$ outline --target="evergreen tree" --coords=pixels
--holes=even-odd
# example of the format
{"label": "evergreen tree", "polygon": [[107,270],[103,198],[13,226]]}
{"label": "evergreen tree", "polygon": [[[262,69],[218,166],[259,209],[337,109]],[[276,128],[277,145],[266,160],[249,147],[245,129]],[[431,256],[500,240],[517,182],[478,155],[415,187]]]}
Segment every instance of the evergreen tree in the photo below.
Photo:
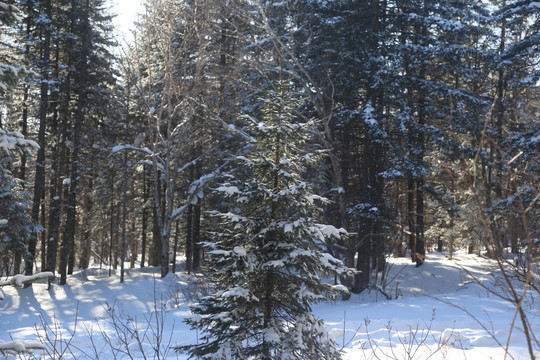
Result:
{"label": "evergreen tree", "polygon": [[[13,94],[14,86],[20,78],[29,73],[23,65],[24,61],[19,56],[21,48],[24,43],[15,33],[17,26],[22,20],[22,15],[17,7],[10,3],[0,2],[0,35],[3,39],[0,48],[0,97],[7,98],[9,102],[6,107],[2,103],[2,115],[0,119],[0,217],[2,223],[0,227],[0,251],[2,255],[0,262],[0,272],[7,274],[12,270],[19,274],[22,257],[28,255],[26,242],[29,238],[28,234],[36,228],[33,221],[27,215],[28,194],[23,191],[23,183],[13,172],[17,154],[21,156],[22,168],[24,168],[26,157],[40,147],[34,142],[26,139],[20,132],[7,130],[12,126],[9,117],[13,116]],[[9,118],[4,120],[4,114]]]}
{"label": "evergreen tree", "polygon": [[0,272],[7,275],[12,274],[18,274],[22,269],[18,268],[21,263],[15,260],[26,256],[26,242],[29,234],[33,229],[33,223],[27,214],[27,208],[29,203],[27,194],[22,191],[21,182],[12,176],[11,172],[4,167],[5,157],[0,162],[0,219],[4,221],[0,226],[0,253],[2,254],[0,258]]}
{"label": "evergreen tree", "polygon": [[[16,83],[22,70],[21,64],[16,62],[13,56],[13,45],[8,43],[10,41],[2,41],[0,48],[0,95],[4,95],[8,88]],[[5,36],[9,28],[15,26],[21,19],[19,10],[16,6],[0,1],[0,36]]]}
{"label": "evergreen tree", "polygon": [[[68,54],[68,59],[72,64],[70,78],[74,80],[72,89],[75,100],[70,108],[71,113],[70,154],[69,165],[68,200],[60,263],[60,284],[65,284],[67,274],[72,273],[75,263],[75,251],[78,219],[77,215],[81,193],[91,193],[93,186],[92,170],[97,174],[99,169],[94,169],[98,153],[94,147],[96,135],[107,118],[116,116],[115,112],[110,110],[117,106],[112,88],[115,81],[112,64],[113,58],[109,50],[112,44],[111,37],[112,29],[110,25],[111,17],[107,15],[103,0],[86,0],[80,3],[72,1],[69,10],[71,28],[75,37]],[[91,211],[91,198],[85,196],[82,202],[87,212]],[[89,234],[86,228],[81,233],[88,239]],[[89,219],[85,219],[83,225],[88,226]],[[88,256],[83,253],[83,264]],[[87,186],[85,191],[80,190],[83,185]]]}
{"label": "evergreen tree", "polygon": [[15,156],[23,154],[30,155],[39,147],[34,141],[24,139],[20,133],[7,131],[0,128],[0,240],[0,273],[8,274],[13,273],[17,274],[22,270],[17,267],[21,264],[15,260],[26,255],[26,242],[30,233],[34,230],[34,224],[28,215],[28,208],[29,202],[28,195],[23,191],[20,180],[14,177],[9,169],[12,168]]}
{"label": "evergreen tree", "polygon": [[[389,47],[389,57],[392,61],[393,74],[387,97],[392,117],[389,129],[392,134],[390,155],[384,176],[395,181],[396,186],[406,188],[402,205],[398,205],[397,213],[403,214],[412,260],[421,266],[425,253],[425,237],[427,213],[431,210],[426,207],[428,195],[437,199],[433,178],[434,173],[426,159],[431,156],[452,161],[471,154],[470,149],[463,147],[462,136],[472,133],[477,134],[482,124],[480,118],[490,104],[480,92],[488,73],[488,53],[482,48],[481,41],[491,34],[481,26],[486,23],[487,13],[479,2],[471,1],[395,1],[395,6],[389,7],[389,29],[393,35]],[[451,218],[456,211],[442,200],[441,205],[446,207]]]}
{"label": "evergreen tree", "polygon": [[[520,196],[522,202],[529,203],[534,196],[534,190],[523,191],[534,179],[529,166],[524,166],[519,163],[531,159],[530,145],[526,139],[532,139],[533,148],[535,134],[538,128],[537,122],[531,122],[522,118],[522,104],[531,100],[530,95],[535,93],[540,75],[538,52],[540,48],[540,23],[538,3],[533,1],[494,1],[498,8],[494,13],[492,26],[498,29],[497,47],[494,51],[493,74],[494,103],[486,132],[486,157],[483,161],[485,192],[485,210],[490,216],[490,233],[493,239],[492,244],[486,244],[492,255],[500,255],[510,240],[513,251],[517,252],[526,233],[532,229],[524,225],[526,214],[516,208],[517,204],[508,199]],[[519,153],[523,154],[516,158],[517,162],[510,169],[506,163]],[[523,170],[513,174],[516,168]]]}
{"label": "evergreen tree", "polygon": [[208,273],[218,288],[217,292],[203,299],[192,308],[193,316],[187,319],[187,323],[204,333],[201,344],[184,346],[179,350],[188,351],[192,357],[219,359],[336,359],[340,356],[322,321],[312,316],[311,307],[314,303],[336,296],[343,287],[328,285],[323,279],[351,273],[341,262],[325,252],[327,238],[331,236],[339,237],[343,232],[332,226],[317,223],[318,204],[326,200],[312,193],[312,184],[302,178],[304,171],[318,160],[322,151],[311,145],[315,121],[301,122],[294,114],[300,104],[291,88],[291,79],[282,72],[276,76],[275,87],[264,90],[262,117],[259,121],[254,115],[245,115],[246,127],[253,138],[248,145],[245,155],[234,157],[238,166],[227,176],[228,181],[216,189],[230,201],[224,211],[215,211],[213,215],[220,219],[220,229],[214,233],[214,242],[205,244],[209,252]]}

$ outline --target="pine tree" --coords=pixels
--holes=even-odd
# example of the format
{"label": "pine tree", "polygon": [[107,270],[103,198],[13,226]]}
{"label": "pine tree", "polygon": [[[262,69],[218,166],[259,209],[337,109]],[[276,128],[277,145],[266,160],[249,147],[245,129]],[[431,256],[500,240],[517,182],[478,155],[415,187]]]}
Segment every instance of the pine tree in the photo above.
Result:
{"label": "pine tree", "polygon": [[[426,205],[427,196],[436,195],[431,177],[434,173],[427,159],[431,156],[447,159],[458,159],[466,153],[460,146],[460,135],[478,132],[481,125],[479,118],[490,104],[482,97],[480,84],[488,77],[487,52],[483,51],[481,41],[491,34],[484,27],[488,13],[477,1],[395,1],[395,6],[389,7],[390,32],[394,34],[388,48],[393,70],[393,86],[388,86],[387,97],[391,106],[392,121],[389,125],[392,134],[389,164],[384,176],[396,181],[396,187],[407,187],[402,206],[407,220],[405,224],[413,261],[420,265],[425,254],[424,241],[428,209]],[[454,209],[448,215],[453,216]]]}
{"label": "pine tree", "polygon": [[528,92],[534,95],[540,76],[537,54],[540,48],[540,31],[539,6],[537,2],[528,0],[508,1],[493,1],[499,9],[494,12],[492,26],[497,28],[497,47],[494,51],[493,74],[494,104],[486,133],[487,137],[486,148],[487,155],[482,164],[485,171],[485,210],[490,214],[490,218],[497,218],[497,221],[490,221],[490,230],[494,244],[488,244],[489,252],[496,256],[501,255],[510,238],[513,251],[518,252],[518,243],[530,229],[524,229],[524,214],[516,209],[516,204],[507,200],[522,196],[522,201],[528,202],[535,196],[531,190],[520,193],[527,187],[525,183],[534,182],[534,177],[529,177],[531,168],[527,165],[520,168],[524,170],[513,174],[506,163],[518,153],[524,154],[517,157],[518,162],[530,160],[531,153],[526,140],[532,136],[533,141],[538,127],[537,123],[521,120],[519,106],[530,96]]}
{"label": "pine tree", "polygon": [[[4,95],[8,88],[16,83],[22,70],[25,70],[18,63],[14,62],[13,55],[9,53],[14,52],[9,40],[7,41],[3,41],[0,47],[0,95]],[[21,19],[19,10],[16,6],[0,1],[0,35],[4,36],[8,28],[17,24]],[[4,47],[8,47],[5,51]]]}
{"label": "pine tree", "polygon": [[[14,259],[20,258],[26,255],[26,242],[28,235],[33,229],[33,223],[27,214],[27,207],[29,203],[27,196],[22,190],[21,183],[17,179],[12,176],[11,172],[4,167],[1,160],[0,165],[0,220],[4,220],[5,224],[0,225],[0,253],[2,254],[0,258],[0,272],[7,274],[13,273],[17,275],[20,271],[17,263]],[[10,265],[14,266],[11,270]],[[14,264],[10,264],[13,260]]]}
{"label": "pine tree", "polygon": [[[91,174],[84,176],[84,172],[89,172],[93,168],[97,152],[94,147],[95,137],[99,130],[100,122],[106,123],[105,118],[117,116],[111,109],[118,106],[114,99],[112,89],[115,79],[115,72],[112,67],[113,58],[109,50],[112,43],[110,38],[112,29],[110,25],[111,17],[107,15],[103,0],[86,0],[82,2],[71,1],[69,9],[70,25],[74,36],[67,53],[68,60],[72,65],[72,73],[67,75],[73,80],[73,87],[69,90],[75,97],[72,107],[66,107],[72,111],[71,122],[71,136],[69,140],[71,144],[69,166],[69,190],[67,198],[66,220],[60,262],[60,284],[65,284],[67,274],[72,273],[75,263],[75,251],[78,220],[77,216],[82,185],[88,186],[85,192],[91,192],[94,184]],[[86,211],[91,211],[91,201],[90,197],[84,197],[83,202]],[[89,237],[88,232],[84,228],[83,235]],[[89,221],[85,219],[85,226]],[[83,253],[83,258],[88,256]],[[94,172],[99,173],[96,168]]]}
{"label": "pine tree", "polygon": [[214,233],[214,242],[205,244],[209,254],[208,271],[219,290],[212,295],[204,298],[192,308],[193,316],[186,320],[193,328],[204,331],[201,344],[184,346],[180,350],[189,352],[192,357],[219,359],[333,359],[341,358],[323,323],[310,312],[314,303],[336,296],[343,287],[329,285],[322,280],[337,275],[350,274],[340,261],[324,252],[329,235],[340,237],[342,231],[332,226],[317,223],[318,204],[326,200],[312,193],[312,185],[301,178],[305,169],[319,159],[322,150],[310,147],[315,121],[301,121],[293,114],[300,104],[290,87],[292,81],[282,71],[275,81],[276,87],[264,91],[262,119],[249,115],[243,117],[253,139],[244,155],[234,157],[237,167],[228,175],[228,181],[215,189],[229,200],[227,210],[213,212],[220,219],[219,230]]}
{"label": "pine tree", "polygon": [[[12,104],[8,104],[7,109],[3,108],[0,120],[0,217],[2,223],[0,227],[0,251],[2,255],[0,262],[0,272],[5,271],[6,274],[10,272],[9,264],[12,260],[13,270],[19,274],[22,257],[28,255],[26,244],[28,234],[36,228],[27,214],[28,194],[23,191],[23,182],[12,172],[17,154],[21,156],[22,168],[24,169],[26,157],[39,147],[35,142],[26,139],[20,132],[7,130],[11,124],[4,123],[4,113],[10,117]],[[10,96],[14,86],[22,76],[28,74],[23,61],[18,55],[20,54],[20,46],[25,44],[13,31],[17,29],[16,25],[22,20],[22,15],[16,6],[0,1],[0,34],[4,40],[0,46],[0,96]]]}
{"label": "pine tree", "polygon": [[0,247],[0,273],[8,274],[13,272],[17,274],[22,270],[16,267],[21,264],[17,262],[11,263],[14,259],[23,257],[26,253],[26,243],[28,236],[34,229],[34,224],[28,215],[28,208],[29,202],[28,195],[23,191],[20,180],[14,177],[9,169],[13,164],[15,156],[23,154],[30,155],[38,148],[37,144],[30,140],[24,139],[20,133],[7,131],[0,128]]}

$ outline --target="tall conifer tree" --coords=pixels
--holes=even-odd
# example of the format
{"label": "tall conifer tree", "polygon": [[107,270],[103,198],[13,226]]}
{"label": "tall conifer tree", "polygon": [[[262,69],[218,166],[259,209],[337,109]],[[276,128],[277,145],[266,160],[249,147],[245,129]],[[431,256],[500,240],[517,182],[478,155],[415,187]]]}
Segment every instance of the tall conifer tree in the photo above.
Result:
{"label": "tall conifer tree", "polygon": [[195,357],[245,359],[249,358],[270,359],[336,359],[340,356],[326,330],[324,323],[311,313],[311,305],[337,295],[341,289],[322,282],[325,278],[350,272],[340,261],[324,252],[328,236],[341,236],[341,232],[332,226],[319,224],[316,219],[319,209],[317,204],[326,200],[312,193],[312,185],[301,177],[307,167],[313,165],[320,156],[321,149],[311,147],[315,121],[301,122],[294,114],[300,103],[291,88],[292,81],[283,71],[275,77],[274,88],[266,89],[260,101],[263,105],[261,120],[249,115],[243,117],[246,127],[253,138],[245,155],[234,157],[237,165],[228,177],[228,181],[216,189],[228,199],[227,210],[213,213],[221,219],[220,228],[214,234],[214,242],[205,244],[209,251],[208,272],[219,289],[212,295],[204,298],[191,309],[194,315],[186,320],[191,326],[204,332],[200,344],[181,347]]}

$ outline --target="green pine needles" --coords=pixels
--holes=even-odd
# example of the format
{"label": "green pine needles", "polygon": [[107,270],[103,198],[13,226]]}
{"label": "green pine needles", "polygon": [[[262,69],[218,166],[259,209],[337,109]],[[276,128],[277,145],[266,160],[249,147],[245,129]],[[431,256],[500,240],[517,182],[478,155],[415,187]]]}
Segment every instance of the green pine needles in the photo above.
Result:
{"label": "green pine needles", "polygon": [[312,185],[301,177],[307,167],[320,159],[322,151],[309,151],[316,125],[316,121],[302,122],[293,115],[301,103],[290,90],[291,82],[282,73],[275,89],[265,92],[262,121],[250,116],[243,117],[253,140],[247,154],[236,157],[237,167],[231,173],[230,180],[216,189],[228,200],[228,211],[213,213],[220,221],[212,243],[205,244],[210,256],[207,268],[219,290],[211,296],[205,297],[192,307],[192,316],[185,321],[202,332],[201,343],[179,347],[178,350],[189,353],[191,358],[216,359],[339,359],[341,355],[323,322],[311,313],[311,306],[318,302],[334,298],[347,289],[340,285],[330,285],[325,279],[352,275],[352,270],[344,266],[342,262],[325,252],[328,238],[341,236],[345,231],[331,226],[317,223],[316,216],[320,210],[318,206],[327,200],[312,193]]}

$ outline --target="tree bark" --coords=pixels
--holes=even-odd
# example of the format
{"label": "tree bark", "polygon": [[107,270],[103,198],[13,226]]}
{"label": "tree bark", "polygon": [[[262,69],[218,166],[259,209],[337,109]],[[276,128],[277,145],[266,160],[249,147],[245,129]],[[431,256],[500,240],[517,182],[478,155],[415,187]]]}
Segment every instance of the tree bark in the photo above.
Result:
{"label": "tree bark", "polygon": [[[90,5],[89,0],[86,0],[85,5],[82,10],[81,45],[81,51],[77,69],[78,79],[78,95],[77,108],[74,120],[74,128],[73,149],[71,167],[71,180],[70,184],[66,222],[62,252],[60,270],[60,285],[64,285],[67,279],[66,272],[68,264],[68,256],[74,244],[74,240],[76,221],[77,197],[77,188],[79,173],[79,157],[81,142],[81,128],[84,121],[87,110],[88,63],[90,44],[90,32],[89,15]],[[72,1],[73,11],[75,11],[75,6]]]}
{"label": "tree bark", "polygon": [[143,173],[143,200],[144,204],[142,212],[142,227],[141,232],[142,230],[141,251],[141,268],[145,267],[147,249],[147,239],[148,217],[148,213],[147,204],[149,197],[148,183],[147,176],[147,170],[145,169]]}
{"label": "tree bark", "polygon": [[186,265],[188,274],[192,274],[191,273],[193,269],[192,263],[193,264],[193,234],[191,230],[192,229],[193,211],[193,204],[189,204],[186,213],[186,249],[185,253],[186,257]]}
{"label": "tree bark", "polygon": [[[34,186],[33,201],[31,212],[31,216],[32,220],[35,224],[39,224],[39,219],[41,202],[45,189],[45,165],[46,127],[49,98],[49,66],[50,56],[51,28],[47,25],[44,30],[43,52],[41,58],[41,74],[40,95],[39,118],[38,143],[40,147],[37,154]],[[25,275],[32,275],[35,258],[38,233],[35,231],[30,234],[28,242],[28,250],[25,262]],[[51,20],[52,12],[51,0],[45,0],[44,7],[46,16]]]}
{"label": "tree bark", "polygon": [[120,256],[120,270],[121,268],[120,277],[120,282],[123,283],[124,281],[124,272],[126,249],[126,237],[127,207],[127,184],[128,180],[127,161],[127,150],[124,150],[123,163],[123,186],[122,191],[123,195],[122,204],[122,238]]}
{"label": "tree bark", "polygon": [[411,258],[412,262],[416,262],[416,244],[415,231],[416,227],[415,222],[414,209],[415,183],[410,174],[407,180],[407,224],[409,240],[409,246],[411,254]]}

